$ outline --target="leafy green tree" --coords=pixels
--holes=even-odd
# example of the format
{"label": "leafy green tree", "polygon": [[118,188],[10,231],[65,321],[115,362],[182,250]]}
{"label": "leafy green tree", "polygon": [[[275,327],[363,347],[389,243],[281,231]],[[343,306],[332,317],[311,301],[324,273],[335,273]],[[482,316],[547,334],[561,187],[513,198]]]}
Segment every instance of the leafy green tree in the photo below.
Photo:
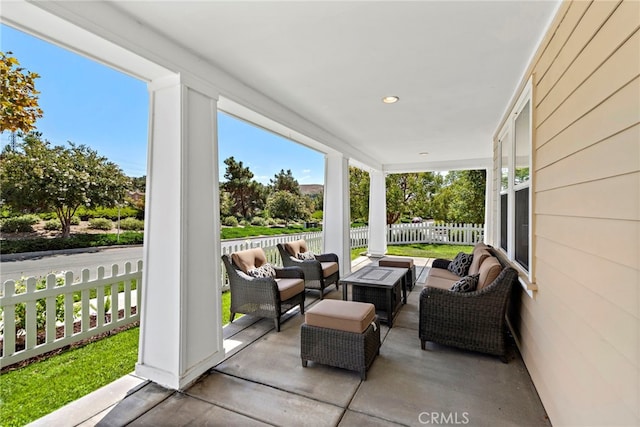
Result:
{"label": "leafy green tree", "polygon": [[351,166],[349,167],[350,189],[350,209],[351,221],[368,221],[369,209],[370,180],[369,173],[361,169]]}
{"label": "leafy green tree", "polygon": [[444,182],[444,178],[441,174],[432,172],[422,172],[417,174],[417,180],[416,197],[413,198],[410,208],[413,215],[425,218],[433,218],[433,201],[435,196],[441,189]]}
{"label": "leafy green tree", "polygon": [[234,204],[231,196],[228,192],[223,189],[221,184],[220,193],[220,217],[222,218],[230,216],[233,216],[233,212]]}
{"label": "leafy green tree", "polygon": [[438,193],[434,200],[435,212],[434,218],[441,221],[461,223],[469,223],[480,224],[484,223],[485,208],[486,170],[464,170],[462,171],[452,171],[447,174],[446,181],[450,183]]}
{"label": "leafy green tree", "polygon": [[132,189],[136,191],[139,191],[143,193],[146,191],[146,175],[139,177],[132,177],[131,179],[132,185]]}
{"label": "leafy green tree", "polygon": [[295,219],[308,217],[308,211],[306,210],[303,198],[287,191],[277,191],[270,195],[267,200],[267,207],[272,217],[284,219],[286,222]]}
{"label": "leafy green tree", "polygon": [[26,132],[33,130],[35,121],[43,115],[38,103],[38,92],[35,87],[35,80],[40,77],[37,73],[27,71],[19,66],[19,62],[15,57],[11,56],[13,52],[0,52],[0,74],[2,81],[2,87],[0,91],[0,132],[8,131],[13,132],[19,131]]}
{"label": "leafy green tree", "polygon": [[283,191],[287,191],[291,193],[296,195],[300,195],[300,189],[298,181],[294,178],[290,169],[285,172],[283,168],[279,173],[274,175],[274,179],[270,179],[271,188],[272,192]]}
{"label": "leafy green tree", "polygon": [[111,207],[123,202],[130,183],[119,167],[87,146],[70,143],[68,147],[60,146],[51,146],[49,142],[41,140],[41,134],[33,132],[24,137],[22,142],[14,149],[6,146],[0,157],[0,199],[16,210],[38,212],[55,212],[62,226],[62,237],[69,237],[72,218],[80,206],[94,208],[98,206]]}
{"label": "leafy green tree", "polygon": [[232,210],[235,215],[249,219],[256,211],[264,208],[266,196],[266,190],[263,185],[252,179],[254,175],[248,168],[244,166],[242,161],[238,162],[233,156],[224,160],[226,167],[224,177],[227,181],[222,183],[222,187],[224,191],[228,192],[232,200],[233,206]]}
{"label": "leafy green tree", "polygon": [[387,224],[392,224],[396,222],[401,218],[403,214],[411,214],[409,215],[419,214],[415,210],[416,203],[418,203],[418,197],[421,190],[420,186],[422,183],[419,178],[417,173],[403,173],[401,174],[389,174],[386,178],[386,198]]}

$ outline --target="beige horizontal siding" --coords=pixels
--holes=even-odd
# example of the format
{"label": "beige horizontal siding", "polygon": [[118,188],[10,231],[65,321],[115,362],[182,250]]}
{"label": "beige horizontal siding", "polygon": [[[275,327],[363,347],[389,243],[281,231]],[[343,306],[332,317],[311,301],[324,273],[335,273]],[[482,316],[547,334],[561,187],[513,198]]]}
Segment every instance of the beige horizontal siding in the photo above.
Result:
{"label": "beige horizontal siding", "polygon": [[[538,56],[535,66],[538,82],[540,82],[547,77],[547,73],[560,53],[578,23],[582,21],[584,15],[591,5],[592,1],[581,1],[577,2],[570,2],[564,15],[561,10],[559,12],[562,23],[555,31],[551,31],[552,35],[548,43],[542,45],[542,51]],[[541,102],[539,98],[533,102]],[[551,80],[550,75],[548,80]]]}
{"label": "beige horizontal siding", "polygon": [[[542,101],[537,105],[538,123],[542,123],[576,90],[590,78],[590,73],[594,70],[611,78],[611,68],[622,74],[618,79],[626,82],[635,77],[633,65],[640,62],[640,34],[636,21],[627,15],[621,15],[625,18],[624,22],[613,24],[629,28],[619,28],[623,31],[614,31],[607,33],[599,33],[572,64],[558,82],[555,89]],[[620,16],[624,7],[620,7],[614,17]],[[627,34],[634,31],[630,39],[626,39]]]}
{"label": "beige horizontal siding", "polygon": [[[532,298],[520,290],[520,318],[512,323],[526,364],[553,425],[640,425],[640,1],[620,1],[568,2],[563,5],[537,53],[524,80],[533,74],[533,176],[532,180],[533,220],[533,272],[538,290]],[[494,154],[494,171],[499,180],[498,158]]]}
{"label": "beige horizontal siding", "polygon": [[620,89],[636,79],[640,75],[637,65],[623,57],[621,61],[614,64],[608,62],[596,71],[558,107],[554,114],[536,127],[538,148],[571,125],[580,118],[596,107]]}
{"label": "beige horizontal siding", "polygon": [[[538,237],[570,247],[577,248],[586,253],[623,266],[633,270],[637,268],[640,252],[640,223],[633,221],[563,216],[536,215]],[[607,280],[607,286],[595,285],[594,290],[600,290],[603,295],[607,295],[610,288],[615,291],[611,293],[610,298],[626,311],[633,313],[636,308],[637,302],[635,298],[638,284],[631,281],[633,277],[629,271],[621,269],[619,273],[626,272],[615,281]],[[585,278],[589,283],[593,279],[597,284],[602,278],[601,274],[593,274]],[[539,258],[544,258],[543,254],[539,254]]]}
{"label": "beige horizontal siding", "polygon": [[[590,3],[588,8],[580,20],[576,22],[576,26],[572,28],[568,38],[564,40],[557,40],[558,44],[563,43],[562,49],[551,63],[548,70],[544,70],[540,67],[536,70],[542,75],[536,88],[539,92],[535,104],[537,107],[539,103],[544,100],[550,91],[557,86],[559,80],[582,50],[599,31],[600,27],[608,21],[603,21],[603,17],[607,18],[620,6],[620,2],[612,1],[595,1]],[[568,26],[570,22],[562,22]],[[575,1],[572,6],[576,5]]]}
{"label": "beige horizontal siding", "polygon": [[553,162],[573,154],[586,147],[598,142],[602,142],[616,133],[640,123],[640,78],[635,80],[619,90],[604,101],[597,108],[592,110],[543,146],[538,146],[538,141],[533,141],[537,148],[534,153],[536,169],[539,169]]}
{"label": "beige horizontal siding", "polygon": [[[632,173],[637,170],[640,153],[640,123],[634,126],[614,135],[603,141],[587,147],[570,155],[562,157],[557,161],[537,171],[536,178],[536,191],[542,191],[572,185],[579,183],[603,179],[608,177]],[[601,162],[603,158],[607,159],[606,163]]]}
{"label": "beige horizontal siding", "polygon": [[638,184],[640,180],[640,172],[632,173],[588,182],[578,185],[574,185],[536,193],[536,214],[545,214],[565,216],[637,221],[640,219],[639,205],[640,201],[640,195],[638,191]]}

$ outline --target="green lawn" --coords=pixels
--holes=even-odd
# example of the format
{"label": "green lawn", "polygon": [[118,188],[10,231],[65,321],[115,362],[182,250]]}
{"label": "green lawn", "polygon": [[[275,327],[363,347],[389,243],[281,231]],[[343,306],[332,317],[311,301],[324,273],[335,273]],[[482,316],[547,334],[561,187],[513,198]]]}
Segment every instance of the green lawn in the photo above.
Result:
{"label": "green lawn", "polygon": [[1,375],[0,399],[2,408],[0,412],[0,425],[5,427],[24,425],[45,415],[133,371],[137,358],[139,328],[136,327],[109,337],[13,371]]}
{"label": "green lawn", "polygon": [[[63,353],[14,371],[2,374],[0,392],[0,426],[20,426],[37,419],[133,371],[137,360],[139,327],[115,335]],[[414,245],[388,246],[388,254],[432,258],[445,258],[452,259],[459,252],[471,253],[472,246],[414,244]],[[222,295],[222,323],[227,324],[229,320],[230,293],[225,291]],[[360,248],[351,250],[351,260],[367,249]]]}
{"label": "green lawn", "polygon": [[[418,244],[407,245],[387,246],[387,255],[406,256],[428,258],[439,258],[452,259],[460,252],[471,253],[473,246],[459,245]],[[351,260],[353,260],[362,254],[366,252],[366,248],[355,248],[351,250]]]}
{"label": "green lawn", "polygon": [[288,234],[293,234],[307,232],[321,231],[321,227],[311,228],[305,228],[299,225],[292,225],[288,227],[276,227],[256,226],[234,227],[223,227],[221,231],[221,239],[235,239],[249,237],[266,236]]}
{"label": "green lawn", "polygon": [[[66,352],[16,370],[4,373],[0,376],[0,427],[22,426],[52,412],[61,407],[133,371],[137,361],[139,326],[117,334]],[[225,291],[222,295],[222,320],[225,325],[229,320],[230,293]]]}

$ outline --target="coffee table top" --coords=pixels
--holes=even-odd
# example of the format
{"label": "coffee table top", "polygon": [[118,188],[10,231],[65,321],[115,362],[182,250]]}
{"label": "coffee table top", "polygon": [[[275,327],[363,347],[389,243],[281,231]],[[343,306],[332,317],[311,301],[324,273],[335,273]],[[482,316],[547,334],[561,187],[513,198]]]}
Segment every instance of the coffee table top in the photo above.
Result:
{"label": "coffee table top", "polygon": [[387,287],[392,286],[402,279],[406,273],[406,269],[372,266],[365,266],[359,270],[349,274],[339,281],[351,284],[365,284],[371,286]]}

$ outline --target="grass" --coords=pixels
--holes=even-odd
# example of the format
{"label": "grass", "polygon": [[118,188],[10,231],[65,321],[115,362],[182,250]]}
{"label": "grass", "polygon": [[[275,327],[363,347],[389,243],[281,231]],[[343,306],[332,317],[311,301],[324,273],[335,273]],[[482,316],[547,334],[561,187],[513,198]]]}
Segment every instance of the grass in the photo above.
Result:
{"label": "grass", "polygon": [[[460,252],[471,253],[473,246],[459,245],[418,244],[411,244],[407,245],[387,246],[387,255],[394,256],[406,256],[428,258],[437,258],[452,259]],[[355,248],[351,250],[351,260],[353,260],[366,251],[366,248]]]}
{"label": "grass", "polygon": [[[22,368],[1,374],[0,401],[0,426],[7,427],[24,425],[50,413],[79,398],[132,372],[137,361],[139,326],[117,334],[36,362]],[[225,291],[222,295],[222,325],[229,323],[230,293]]]}
{"label": "grass", "polygon": [[133,371],[137,358],[139,328],[136,327],[76,349],[68,351],[22,368],[2,374],[2,387],[0,387],[0,400],[2,407],[0,414],[0,425],[7,427],[24,425],[45,415]]}
{"label": "grass", "polygon": [[407,256],[415,257],[452,259],[460,252],[471,253],[473,246],[459,245],[448,245],[426,244],[411,244],[409,245],[388,246],[387,251],[387,255]]}
{"label": "grass", "polygon": [[286,234],[293,234],[307,232],[321,231],[322,227],[306,228],[300,225],[291,225],[287,227],[248,226],[242,227],[224,227],[221,231],[221,239],[236,239],[240,238],[277,235]]}

